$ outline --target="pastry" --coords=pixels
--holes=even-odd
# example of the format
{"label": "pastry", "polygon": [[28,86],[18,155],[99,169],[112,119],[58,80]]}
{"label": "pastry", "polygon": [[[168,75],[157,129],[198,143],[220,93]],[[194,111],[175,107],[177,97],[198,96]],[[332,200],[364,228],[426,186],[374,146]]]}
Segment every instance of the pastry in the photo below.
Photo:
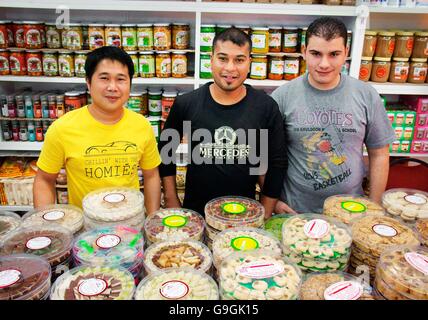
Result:
{"label": "pastry", "polygon": [[419,236],[421,242],[426,246],[428,246],[428,219],[419,219],[416,223],[416,230]]}
{"label": "pastry", "polygon": [[292,217],[292,215],[288,214],[276,214],[266,221],[264,225],[264,229],[275,236],[277,239],[282,240],[282,226],[285,221]]}
{"label": "pastry", "polygon": [[405,221],[413,221],[419,218],[428,218],[428,193],[422,191],[411,189],[401,189],[392,189],[388,190],[383,194],[382,199],[382,204],[386,211],[386,212],[395,217],[399,217]]}
{"label": "pastry", "polygon": [[20,216],[14,213],[10,212],[9,212],[4,211],[0,212],[0,243],[3,241],[7,234],[14,230],[20,226],[22,222],[22,220]]}

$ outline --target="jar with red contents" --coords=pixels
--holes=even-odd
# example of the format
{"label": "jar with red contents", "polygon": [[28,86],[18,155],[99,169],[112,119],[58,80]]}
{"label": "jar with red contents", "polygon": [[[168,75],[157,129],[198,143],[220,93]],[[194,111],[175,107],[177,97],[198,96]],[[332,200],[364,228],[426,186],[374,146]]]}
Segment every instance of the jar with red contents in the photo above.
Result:
{"label": "jar with red contents", "polygon": [[8,38],[7,25],[7,21],[0,21],[0,49],[6,49],[8,46],[9,39]]}
{"label": "jar with red contents", "polygon": [[0,49],[0,75],[8,75],[10,74],[9,61],[9,57],[10,55],[8,51],[3,49]]}
{"label": "jar with red contents", "polygon": [[78,109],[82,107],[82,101],[80,96],[80,92],[75,91],[71,91],[69,92],[65,92],[64,96],[65,112],[74,111],[72,110]]}
{"label": "jar with red contents", "polygon": [[43,72],[42,54],[41,51],[37,50],[28,50],[26,53],[27,70],[27,74],[30,76],[42,76]]}
{"label": "jar with red contents", "polygon": [[25,48],[30,49],[39,49],[43,48],[43,41],[42,28],[44,29],[44,25],[42,23],[33,21],[27,21],[25,22],[24,23],[24,36]]}
{"label": "jar with red contents", "polygon": [[167,119],[172,106],[177,96],[177,92],[164,92],[162,95],[162,116],[161,120],[166,121],[166,119]]}
{"label": "jar with red contents", "polygon": [[7,20],[6,25],[8,36],[8,46],[11,47],[15,47],[14,34],[14,23],[13,25],[12,21],[8,21]]}
{"label": "jar with red contents", "polygon": [[27,66],[26,55],[24,50],[14,49],[10,51],[10,56],[9,60],[10,70],[12,75],[18,75],[22,76],[27,74]]}
{"label": "jar with red contents", "polygon": [[13,30],[14,34],[15,46],[19,48],[25,48],[24,31],[24,23],[20,21],[13,21],[14,26]]}

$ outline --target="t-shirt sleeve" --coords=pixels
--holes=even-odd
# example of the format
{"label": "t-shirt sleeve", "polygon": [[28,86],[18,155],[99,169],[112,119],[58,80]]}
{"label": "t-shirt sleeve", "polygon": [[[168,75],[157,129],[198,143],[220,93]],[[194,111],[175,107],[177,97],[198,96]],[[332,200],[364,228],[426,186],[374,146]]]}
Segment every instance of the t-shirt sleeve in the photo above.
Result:
{"label": "t-shirt sleeve", "polygon": [[57,174],[64,165],[65,161],[64,156],[64,148],[61,142],[61,139],[58,133],[57,127],[53,124],[54,125],[50,126],[46,134],[41,152],[37,162],[37,167],[46,172],[52,174]]}
{"label": "t-shirt sleeve", "polygon": [[160,156],[157,147],[156,141],[153,130],[149,124],[146,129],[148,133],[148,136],[144,146],[143,151],[142,157],[140,161],[140,165],[141,169],[146,170],[148,170],[156,168],[161,162]]}
{"label": "t-shirt sleeve", "polygon": [[279,87],[272,92],[271,97],[275,100],[278,105],[279,110],[282,116],[284,116],[285,109],[284,100],[285,102],[284,96],[286,93],[286,86],[282,86],[280,87]]}

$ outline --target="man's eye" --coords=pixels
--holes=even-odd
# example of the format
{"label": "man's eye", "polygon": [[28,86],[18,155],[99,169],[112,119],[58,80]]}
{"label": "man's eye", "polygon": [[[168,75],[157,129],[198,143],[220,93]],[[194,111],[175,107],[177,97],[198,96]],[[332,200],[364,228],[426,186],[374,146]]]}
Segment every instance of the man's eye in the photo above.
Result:
{"label": "man's eye", "polygon": [[219,60],[223,62],[227,60],[226,59],[225,57],[219,57]]}
{"label": "man's eye", "polygon": [[339,53],[335,52],[334,52],[330,54],[332,55],[330,56],[335,57],[339,55]]}
{"label": "man's eye", "polygon": [[242,59],[237,59],[236,62],[240,64],[241,64],[246,60]]}
{"label": "man's eye", "polygon": [[312,52],[312,55],[316,56],[320,56],[320,53],[318,52]]}

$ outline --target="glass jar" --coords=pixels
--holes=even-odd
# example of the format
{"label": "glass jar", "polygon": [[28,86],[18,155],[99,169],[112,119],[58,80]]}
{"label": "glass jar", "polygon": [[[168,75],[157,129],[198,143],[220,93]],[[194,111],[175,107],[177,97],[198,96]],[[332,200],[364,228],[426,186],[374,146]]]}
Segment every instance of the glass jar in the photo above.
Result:
{"label": "glass jar", "polygon": [[54,52],[43,52],[43,72],[45,76],[58,76],[58,55],[56,51]]}
{"label": "glass jar", "polygon": [[425,82],[427,75],[427,59],[422,58],[412,58],[411,61],[409,75],[408,82],[420,84]]}
{"label": "glass jar", "polygon": [[59,29],[57,28],[55,23],[46,23],[46,42],[47,48],[53,49],[57,49],[61,48],[62,45],[61,40],[61,33]]}
{"label": "glass jar", "polygon": [[137,27],[137,45],[139,50],[147,51],[152,50],[153,50],[154,46],[153,41],[154,37],[153,32],[153,25],[151,24],[138,24]]}
{"label": "glass jar", "polygon": [[146,78],[150,78],[155,77],[155,56],[153,51],[141,51],[139,54],[139,73],[141,77]]}
{"label": "glass jar", "polygon": [[306,37],[307,29],[309,28],[305,27],[303,29],[302,27],[300,38],[300,52],[303,53],[305,51],[306,47]]}
{"label": "glass jar", "polygon": [[170,53],[167,51],[159,51],[157,52],[156,53],[156,77],[162,78],[166,78],[171,77],[171,60]]}
{"label": "glass jar", "polygon": [[414,32],[409,32],[401,31],[396,33],[396,40],[395,47],[393,55],[394,57],[403,58],[410,58],[413,50],[414,40]]}
{"label": "glass jar", "polygon": [[159,116],[159,118],[162,114],[162,92],[159,90],[149,90],[148,95],[148,110],[149,116]]}
{"label": "glass jar", "polygon": [[127,51],[130,51],[137,50],[138,43],[137,42],[137,26],[133,24],[123,24],[122,27],[122,48]]}
{"label": "glass jar", "polygon": [[43,43],[41,30],[44,26],[42,23],[34,21],[24,21],[24,34],[25,48],[30,49],[39,49],[43,48]]}
{"label": "glass jar", "polygon": [[82,34],[83,40],[82,49],[85,50],[89,50],[89,26],[84,24],[82,26]]}
{"label": "glass jar", "polygon": [[75,91],[64,92],[64,103],[66,112],[69,112],[82,107],[82,102],[80,97],[80,93]]}
{"label": "glass jar", "polygon": [[375,31],[366,30],[365,32],[363,48],[362,56],[372,58],[374,55],[376,49],[377,39],[377,32]]}
{"label": "glass jar", "polygon": [[133,78],[134,78],[138,77],[139,73],[139,62],[138,53],[135,51],[129,51],[127,52],[133,62],[134,68],[134,73]]}
{"label": "glass jar", "polygon": [[250,35],[251,31],[251,30],[250,26],[246,25],[237,25],[234,27],[242,31],[248,35]]}
{"label": "glass jar", "polygon": [[9,44],[9,40],[8,36],[7,25],[6,21],[0,21],[0,49],[4,49],[8,48]]}
{"label": "glass jar", "polygon": [[297,52],[298,40],[298,28],[292,27],[284,27],[283,30],[283,46],[282,51],[286,53],[293,53]]}
{"label": "glass jar", "polygon": [[284,74],[284,80],[292,80],[298,77],[300,73],[300,70],[299,65],[300,61],[299,58],[289,57],[285,57]]}
{"label": "glass jar", "polygon": [[306,66],[306,62],[302,57],[299,61],[300,66],[299,69],[299,76],[305,74],[307,70]]}
{"label": "glass jar", "polygon": [[56,114],[57,118],[59,118],[65,114],[64,97],[65,96],[61,94],[56,96]]}
{"label": "glass jar", "polygon": [[74,75],[74,59],[73,54],[68,51],[59,51],[58,58],[58,65],[59,75],[62,77],[73,77]]}
{"label": "glass jar", "polygon": [[393,54],[395,46],[395,32],[381,31],[378,33],[377,40],[376,48],[375,52],[375,56],[381,58],[391,58]]}
{"label": "glass jar", "polygon": [[56,117],[56,95],[52,94],[50,94],[48,95],[48,99],[49,117],[51,119],[55,119]]}
{"label": "glass jar", "polygon": [[282,27],[278,26],[271,26],[273,27],[269,27],[269,52],[277,52],[275,53],[281,52],[282,48]]}
{"label": "glass jar", "polygon": [[73,50],[81,50],[83,45],[83,32],[82,25],[77,23],[73,23],[68,25],[63,29],[62,34],[62,44],[64,49]]}
{"label": "glass jar", "polygon": [[375,82],[379,82],[382,83],[387,82],[390,72],[391,63],[391,59],[390,58],[378,57],[374,57],[374,60],[372,68],[371,77],[371,81]]}
{"label": "glass jar", "polygon": [[211,61],[211,56],[208,54],[202,54],[201,52],[200,59],[200,78],[203,79],[208,79],[212,78]]}
{"label": "glass jar", "polygon": [[105,27],[105,32],[106,42],[107,46],[110,46],[121,47],[122,43],[122,33],[121,26],[118,24],[106,24]]}
{"label": "glass jar", "polygon": [[428,32],[417,32],[415,33],[414,46],[412,56],[412,58],[428,58]]}
{"label": "glass jar", "polygon": [[172,77],[177,78],[183,78],[187,77],[187,59],[186,52],[182,51],[174,51],[171,58],[172,62]]}
{"label": "glass jar", "polygon": [[14,38],[14,33],[13,31],[14,27],[12,21],[5,21],[6,25],[8,41],[8,47],[15,47]]}
{"label": "glass jar", "polygon": [[161,119],[162,121],[166,121],[168,117],[170,110],[177,96],[177,92],[164,92],[162,95],[162,114]]}
{"label": "glass jar", "polygon": [[170,50],[171,48],[171,28],[169,24],[164,23],[160,23],[158,24],[154,24],[153,33],[154,31],[154,49],[160,51]]}
{"label": "glass jar", "polygon": [[43,70],[42,55],[41,51],[37,50],[27,50],[29,51],[26,51],[27,71],[28,76],[42,76],[43,74]]}
{"label": "glass jar", "polygon": [[253,55],[252,57],[250,73],[250,78],[252,79],[263,80],[267,78],[267,64],[268,60],[266,55]]}
{"label": "glass jar", "polygon": [[10,74],[9,59],[10,56],[9,51],[2,49],[0,49],[0,75],[8,75]]}
{"label": "glass jar", "polygon": [[190,27],[188,24],[180,23],[174,23],[172,27],[172,48],[181,50],[188,49],[189,47],[190,31]]}
{"label": "glass jar", "polygon": [[269,49],[269,28],[259,27],[254,27],[256,28],[252,28],[251,36],[252,46],[252,52],[255,53],[263,54],[268,53]]}
{"label": "glass jar", "polygon": [[127,108],[135,112],[139,113],[141,112],[143,99],[142,94],[141,92],[131,92],[129,96],[129,98],[127,102]]}
{"label": "glass jar", "polygon": [[400,58],[394,57],[391,66],[391,68],[389,76],[389,82],[396,83],[404,83],[407,81],[409,73],[409,59],[407,58]]}
{"label": "glass jar", "polygon": [[25,48],[24,28],[24,23],[20,21],[14,21],[14,34],[15,44],[17,48]]}
{"label": "glass jar", "polygon": [[285,62],[282,56],[270,56],[269,58],[268,79],[273,80],[283,80]]}
{"label": "glass jar", "polygon": [[27,73],[27,66],[26,55],[24,50],[17,49],[14,49],[10,50],[10,56],[9,60],[10,70],[12,75],[26,75]]}
{"label": "glass jar", "polygon": [[104,25],[102,24],[89,24],[89,28],[88,32],[89,38],[89,46],[90,50],[93,50],[101,47],[105,45],[105,32]]}
{"label": "glass jar", "polygon": [[213,41],[216,34],[215,25],[201,25],[200,40],[200,51],[203,52],[210,52],[212,51]]}
{"label": "glass jar", "polygon": [[87,57],[87,52],[85,51],[76,51],[75,54],[74,58],[75,74],[78,77],[82,77],[82,78],[86,77],[85,66],[86,61]]}
{"label": "glass jar", "polygon": [[359,80],[367,82],[370,78],[372,67],[372,57],[362,57],[361,60],[361,62],[359,74]]}

